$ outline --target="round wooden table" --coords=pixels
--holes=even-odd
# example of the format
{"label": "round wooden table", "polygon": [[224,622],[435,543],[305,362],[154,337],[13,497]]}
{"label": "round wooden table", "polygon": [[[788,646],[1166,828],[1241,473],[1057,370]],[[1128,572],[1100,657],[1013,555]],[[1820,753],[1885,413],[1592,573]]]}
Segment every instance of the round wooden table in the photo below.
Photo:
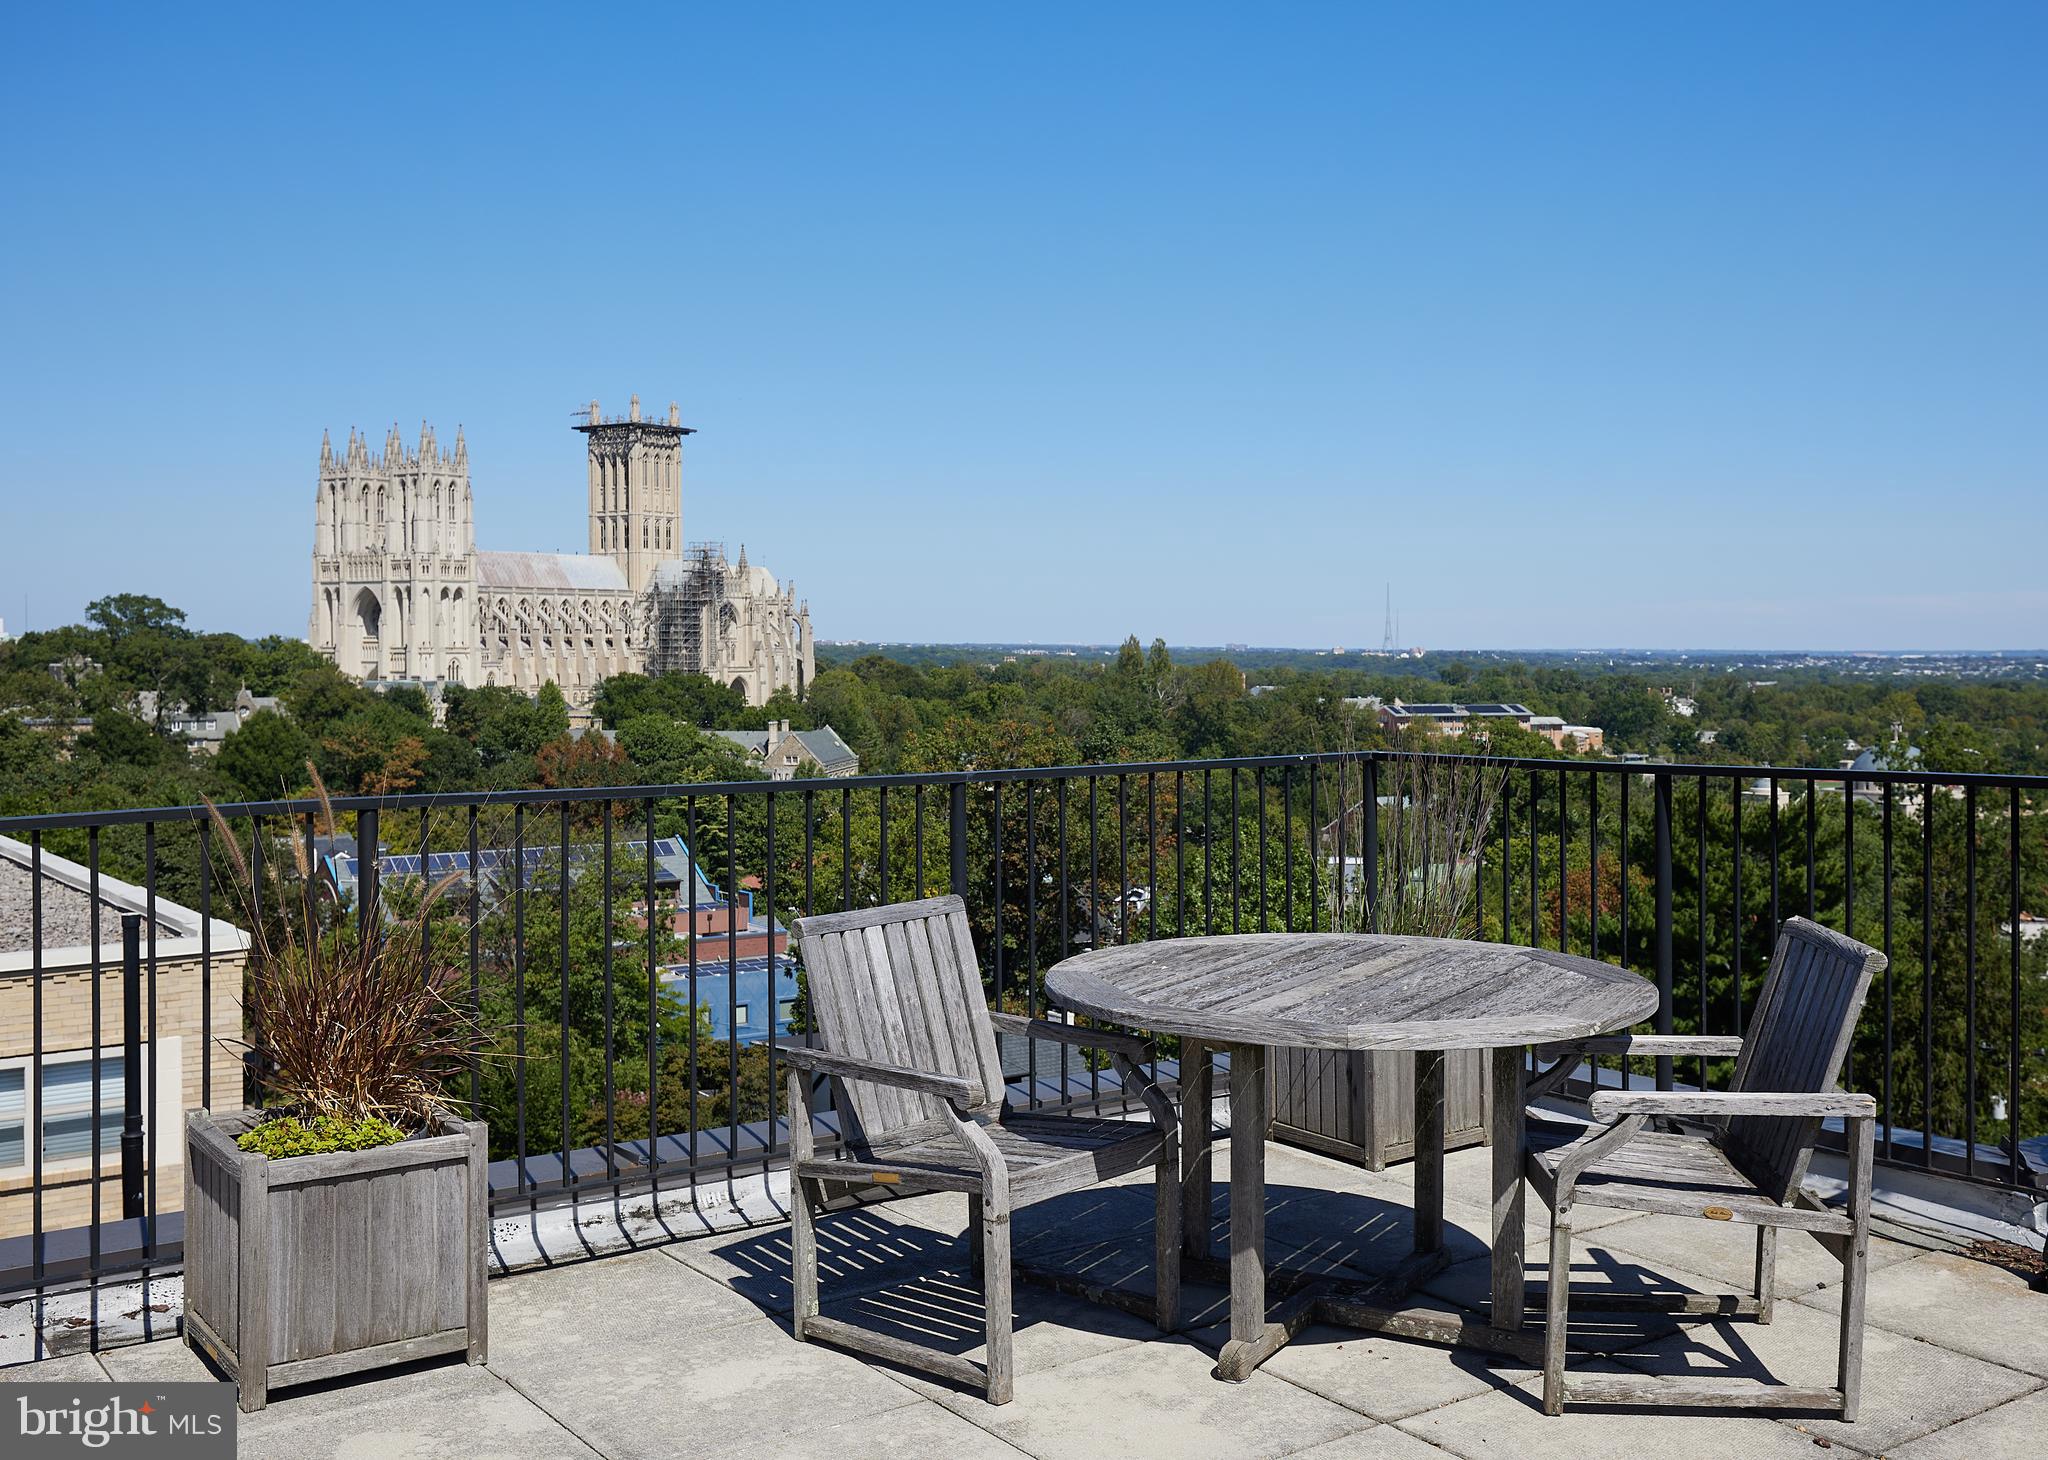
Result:
{"label": "round wooden table", "polygon": [[[1194,1266],[1209,1264],[1208,1191],[1212,1095],[1209,1050],[1230,1053],[1230,1247],[1231,1337],[1219,1356],[1218,1375],[1242,1381],[1305,1326],[1319,1321],[1530,1356],[1534,1343],[1519,1333],[1523,1303],[1524,1046],[1622,1030],[1655,1014],[1659,999],[1653,983],[1613,966],[1565,953],[1472,941],[1369,934],[1322,933],[1190,937],[1099,949],[1063,961],[1046,974],[1046,990],[1062,1007],[1100,1020],[1182,1038],[1183,1242]],[[1271,1274],[1286,1300],[1269,1318],[1264,1247],[1265,1134],[1268,1124],[1267,1052],[1272,1046],[1416,1052],[1415,1251],[1406,1263],[1376,1282],[1343,1282],[1285,1269]],[[1444,1050],[1492,1049],[1492,1324],[1485,1326],[1401,1313],[1387,1307],[1443,1268]]]}

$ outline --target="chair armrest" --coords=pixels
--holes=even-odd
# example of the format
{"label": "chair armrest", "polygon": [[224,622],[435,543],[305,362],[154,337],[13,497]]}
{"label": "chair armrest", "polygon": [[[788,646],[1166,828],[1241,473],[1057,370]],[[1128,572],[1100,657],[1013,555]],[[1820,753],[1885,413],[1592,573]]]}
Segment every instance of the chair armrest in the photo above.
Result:
{"label": "chair armrest", "polygon": [[1153,1050],[1150,1041],[1140,1037],[1106,1030],[1082,1027],[1045,1019],[1030,1018],[1001,1012],[992,1012],[990,1018],[997,1031],[1083,1048],[1123,1054],[1135,1060],[1146,1060],[1152,1058]]}
{"label": "chair armrest", "polygon": [[1136,1094],[1167,1142],[1177,1142],[1178,1112],[1142,1066],[1155,1055],[1151,1041],[1136,1036],[992,1011],[991,1018],[996,1030],[1109,1053],[1111,1064],[1127,1092]]}
{"label": "chair armrest", "polygon": [[963,1106],[980,1105],[985,1097],[978,1084],[965,1078],[873,1062],[818,1048],[803,1046],[783,1046],[777,1051],[784,1061],[795,1067],[838,1078],[864,1081],[917,1091]]}
{"label": "chair armrest", "polygon": [[1575,1058],[1593,1055],[1732,1057],[1742,1053],[1744,1042],[1740,1036],[1623,1035],[1600,1036],[1538,1046],[1536,1052],[1538,1059]]}
{"label": "chair armrest", "polygon": [[1592,1094],[1590,1105],[1594,1120],[1605,1121],[1627,1116],[1781,1116],[1874,1118],[1877,1109],[1873,1096],[1839,1091],[1798,1093],[1747,1092],[1663,1092],[1603,1091]]}

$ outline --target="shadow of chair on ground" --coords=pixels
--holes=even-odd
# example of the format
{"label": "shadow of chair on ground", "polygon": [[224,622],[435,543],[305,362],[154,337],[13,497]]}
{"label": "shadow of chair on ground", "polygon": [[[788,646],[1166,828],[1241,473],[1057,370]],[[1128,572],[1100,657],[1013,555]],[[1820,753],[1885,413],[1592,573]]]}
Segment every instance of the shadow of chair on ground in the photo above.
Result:
{"label": "shadow of chair on ground", "polygon": [[[817,1222],[822,1310],[866,1329],[970,1357],[984,1342],[984,1300],[964,1235],[894,1219],[884,1202],[826,1212]],[[1134,1294],[1151,1293],[1153,1195],[1146,1182],[1091,1188],[1029,1207],[1014,1218],[1013,1254],[1017,1263],[1053,1268]],[[1402,1263],[1412,1251],[1413,1213],[1404,1203],[1358,1192],[1276,1184],[1267,1189],[1268,1263],[1364,1282]],[[1652,1268],[1599,1246],[1597,1240],[1574,1253],[1575,1296],[1569,1347],[1578,1356],[1605,1356],[1655,1343],[1680,1327],[1669,1313],[1600,1310],[1600,1291],[1633,1296],[1691,1291]],[[715,1247],[732,1289],[785,1322],[792,1305],[790,1230],[778,1227],[735,1235]],[[1152,1325],[1116,1307],[1079,1300],[1021,1280],[1014,1288],[1014,1319],[1020,1338],[1035,1324],[1052,1323],[1130,1339],[1151,1336]],[[1437,1301],[1483,1312],[1488,1294],[1486,1235],[1446,1222],[1450,1267],[1408,1303]],[[1185,1283],[1182,1334],[1212,1349],[1225,1335],[1229,1295],[1222,1285],[1191,1278]],[[1506,1389],[1526,1378],[1531,1369],[1518,1361],[1470,1351],[1437,1350],[1449,1361]],[[1227,1260],[1229,1190],[1219,1181],[1210,1188],[1214,1256]],[[1524,1314],[1525,1332],[1541,1333],[1541,1253],[1528,1272],[1534,1294]],[[1297,1343],[1356,1340],[1350,1331],[1312,1330]]]}

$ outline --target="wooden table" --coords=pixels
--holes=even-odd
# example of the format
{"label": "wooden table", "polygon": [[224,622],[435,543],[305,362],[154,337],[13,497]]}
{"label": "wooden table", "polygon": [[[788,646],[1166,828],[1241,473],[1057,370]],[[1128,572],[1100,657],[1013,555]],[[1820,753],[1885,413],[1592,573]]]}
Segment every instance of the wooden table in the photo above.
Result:
{"label": "wooden table", "polygon": [[[1383,935],[1327,933],[1193,937],[1098,949],[1064,961],[1047,973],[1046,989],[1061,1006],[1096,1019],[1181,1038],[1184,1244],[1192,1272],[1222,1274],[1209,1255],[1208,1200],[1212,1048],[1230,1053],[1230,1248],[1231,1336],[1219,1357],[1218,1376],[1240,1382],[1307,1325],[1319,1321],[1444,1343],[1488,1348],[1540,1361],[1533,1338],[1519,1333],[1523,1304],[1524,1046],[1622,1030],[1654,1014],[1658,1001],[1654,984],[1611,965],[1562,953],[1469,941]],[[1349,1281],[1264,1264],[1264,1203],[1268,1049],[1272,1047],[1416,1051],[1414,1252],[1398,1269],[1377,1280]],[[1397,1310],[1390,1306],[1443,1268],[1444,1050],[1490,1048],[1492,1054],[1492,1301],[1490,1326]],[[1283,1301],[1268,1312],[1269,1285]]]}

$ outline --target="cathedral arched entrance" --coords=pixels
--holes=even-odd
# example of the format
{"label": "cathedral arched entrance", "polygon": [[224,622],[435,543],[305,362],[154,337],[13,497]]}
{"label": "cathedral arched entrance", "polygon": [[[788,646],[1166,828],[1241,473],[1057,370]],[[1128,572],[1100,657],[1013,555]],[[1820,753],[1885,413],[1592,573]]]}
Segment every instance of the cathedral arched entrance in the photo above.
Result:
{"label": "cathedral arched entrance", "polygon": [[383,609],[378,596],[368,588],[362,588],[351,603],[344,627],[346,640],[340,662],[364,677],[381,677],[381,637]]}

